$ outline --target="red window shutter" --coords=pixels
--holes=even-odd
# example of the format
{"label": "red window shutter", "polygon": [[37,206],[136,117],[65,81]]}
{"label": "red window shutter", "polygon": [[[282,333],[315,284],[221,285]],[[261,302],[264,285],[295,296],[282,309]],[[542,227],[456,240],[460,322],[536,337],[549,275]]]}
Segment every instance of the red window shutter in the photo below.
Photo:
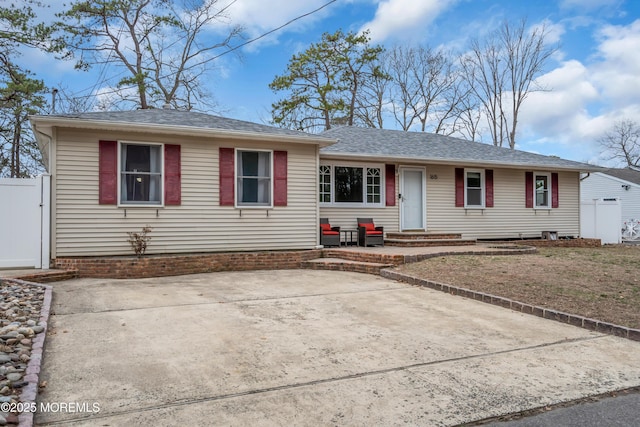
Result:
{"label": "red window shutter", "polygon": [[552,208],[558,208],[559,206],[559,190],[558,173],[552,173],[551,176],[552,199]]}
{"label": "red window shutter", "polygon": [[181,145],[165,144],[164,149],[165,153],[164,160],[165,186],[164,190],[165,194],[164,205],[181,205]]}
{"label": "red window shutter", "polygon": [[494,206],[494,177],[493,170],[487,169],[485,172],[485,207],[489,208]]}
{"label": "red window shutter", "polygon": [[395,179],[395,165],[391,164],[385,164],[385,190],[386,206],[396,206],[396,199],[395,186],[396,188]]}
{"label": "red window shutter", "polygon": [[533,190],[534,182],[533,172],[525,172],[525,192],[526,208],[533,208]]}
{"label": "red window shutter", "polygon": [[234,198],[235,184],[234,158],[235,152],[233,148],[229,148],[219,147],[219,196],[220,200],[219,202],[220,206],[234,206],[235,196]]}
{"label": "red window shutter", "polygon": [[99,141],[99,204],[117,204],[117,146],[117,141]]}
{"label": "red window shutter", "polygon": [[455,207],[464,207],[464,168],[455,168]]}
{"label": "red window shutter", "polygon": [[274,206],[287,206],[287,171],[288,167],[287,162],[287,151],[273,151],[274,161]]}

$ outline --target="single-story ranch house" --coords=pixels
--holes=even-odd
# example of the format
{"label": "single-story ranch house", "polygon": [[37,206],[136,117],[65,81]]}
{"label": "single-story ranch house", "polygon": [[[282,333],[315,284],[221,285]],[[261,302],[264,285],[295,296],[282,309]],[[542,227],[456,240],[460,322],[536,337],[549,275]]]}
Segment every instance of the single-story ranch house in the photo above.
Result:
{"label": "single-story ranch house", "polygon": [[544,230],[557,231],[559,236],[578,237],[580,228],[580,173],[598,169],[576,162],[433,134],[349,127],[341,127],[315,135],[199,113],[164,109],[35,116],[30,118],[51,176],[51,258],[132,255],[127,232],[140,231],[146,224],[153,228],[147,254],[161,254],[310,249],[319,247],[319,218],[329,218],[331,224],[354,230],[357,217],[370,217],[387,232],[409,231],[460,233],[465,237],[486,239],[539,237]]}

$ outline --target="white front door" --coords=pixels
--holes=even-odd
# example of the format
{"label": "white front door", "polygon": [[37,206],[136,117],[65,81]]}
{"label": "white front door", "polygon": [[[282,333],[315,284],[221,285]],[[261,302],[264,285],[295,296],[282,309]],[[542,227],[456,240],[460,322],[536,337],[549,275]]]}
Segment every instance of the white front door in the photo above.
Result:
{"label": "white front door", "polygon": [[401,230],[425,230],[426,223],[425,182],[425,173],[424,169],[418,168],[401,168],[400,194],[401,226]]}

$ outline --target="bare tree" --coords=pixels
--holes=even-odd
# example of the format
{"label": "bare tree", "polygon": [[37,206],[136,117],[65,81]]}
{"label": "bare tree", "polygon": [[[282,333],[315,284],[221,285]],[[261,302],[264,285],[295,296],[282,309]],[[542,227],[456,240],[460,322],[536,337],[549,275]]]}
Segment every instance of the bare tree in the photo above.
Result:
{"label": "bare tree", "polygon": [[402,130],[407,131],[411,128],[416,118],[413,106],[417,104],[419,91],[418,84],[414,76],[415,50],[408,48],[394,47],[383,56],[385,67],[393,79],[393,83],[390,94],[392,106],[392,110],[396,123]]}
{"label": "bare tree", "polygon": [[384,120],[386,111],[390,103],[388,96],[392,80],[390,76],[383,67],[384,64],[367,64],[370,69],[368,73],[372,78],[364,80],[356,100],[355,117],[355,122],[361,124],[366,127],[377,128],[384,128]]}
{"label": "bare tree", "polygon": [[461,135],[466,139],[472,141],[481,140],[480,125],[482,117],[482,110],[479,102],[477,98],[473,96],[473,92],[466,79],[461,78],[457,89],[461,92],[460,100],[457,105],[457,111],[455,116],[453,125],[455,132]]}
{"label": "bare tree", "polygon": [[503,93],[505,89],[506,74],[504,69],[500,66],[500,49],[494,39],[482,44],[476,39],[471,41],[471,51],[461,58],[461,64],[469,87],[481,106],[486,118],[494,146],[502,146],[505,138],[507,124],[503,104]]}
{"label": "bare tree", "polygon": [[52,104],[50,114],[65,114],[80,113],[94,110],[96,109],[98,100],[93,96],[83,96],[79,97],[74,95],[72,90],[65,86],[56,88],[52,96]]}
{"label": "bare tree", "polygon": [[427,131],[428,127],[433,133],[450,134],[456,132],[455,119],[459,112],[459,107],[466,92],[461,90],[459,70],[455,67],[453,58],[451,54],[443,51],[435,51],[427,46],[408,47],[396,46],[385,56],[386,66],[394,82],[392,86],[391,97],[393,104],[393,113],[397,124],[404,130],[409,130],[418,122],[421,131]]}
{"label": "bare tree", "polygon": [[546,45],[548,30],[545,25],[528,29],[525,20],[521,20],[516,27],[505,21],[499,29],[490,34],[483,40],[473,39],[470,44],[470,51],[462,57],[461,63],[470,87],[482,105],[494,145],[502,146],[506,141],[511,149],[515,148],[519,113],[522,105],[531,92],[543,89],[536,85],[536,78],[540,76],[547,61],[557,48]]}
{"label": "bare tree", "polygon": [[635,121],[628,119],[623,119],[614,122],[610,130],[604,133],[604,135],[597,140],[608,157],[607,160],[615,160],[618,164],[622,164],[626,167],[640,167],[640,125]]}
{"label": "bare tree", "polygon": [[57,15],[64,21],[59,24],[64,33],[63,39],[70,50],[80,54],[76,68],[87,68],[92,65],[113,66],[123,69],[125,76],[117,82],[117,89],[133,87],[136,96],[133,100],[125,91],[115,90],[119,95],[143,109],[168,104],[181,109],[190,109],[198,102],[208,102],[207,95],[202,89],[202,79],[214,57],[213,52],[217,49],[230,47],[231,41],[241,35],[241,27],[230,26],[222,37],[212,41],[212,27],[217,24],[226,25],[228,9],[235,1],[221,5],[219,0],[183,0],[178,2],[167,0],[83,0],[73,2],[68,10]]}

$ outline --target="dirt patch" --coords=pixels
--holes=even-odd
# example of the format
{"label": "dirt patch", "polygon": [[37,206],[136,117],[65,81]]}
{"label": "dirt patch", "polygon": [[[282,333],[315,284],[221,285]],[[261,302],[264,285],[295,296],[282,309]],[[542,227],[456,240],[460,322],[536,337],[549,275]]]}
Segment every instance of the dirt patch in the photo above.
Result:
{"label": "dirt patch", "polygon": [[640,246],[613,245],[596,248],[539,248],[538,254],[499,256],[454,256],[440,257],[398,267],[398,271],[418,277],[508,298],[518,301],[633,328],[640,328]]}

